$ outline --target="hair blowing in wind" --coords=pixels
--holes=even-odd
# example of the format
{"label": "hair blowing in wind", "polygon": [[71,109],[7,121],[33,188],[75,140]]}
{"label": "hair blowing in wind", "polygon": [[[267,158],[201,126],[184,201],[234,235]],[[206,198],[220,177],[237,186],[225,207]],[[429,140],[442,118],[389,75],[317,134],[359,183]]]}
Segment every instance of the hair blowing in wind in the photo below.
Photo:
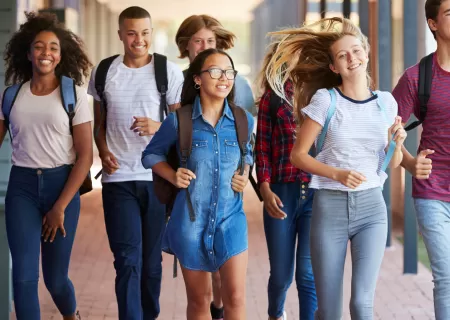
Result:
{"label": "hair blowing in wind", "polygon": [[[270,34],[279,37],[276,50],[266,67],[266,79],[273,90],[281,97],[286,98],[283,88],[286,81],[291,80],[294,87],[294,95],[292,103],[296,109],[296,114],[302,122],[300,109],[308,105],[312,97],[318,89],[335,87],[343,84],[340,76],[330,70],[330,64],[334,63],[331,53],[331,46],[338,40],[347,35],[354,36],[360,40],[364,49],[369,53],[369,46],[367,37],[363,35],[360,29],[348,19],[334,17],[320,20],[314,23],[300,28],[286,29]],[[370,85],[370,78],[367,74],[368,87]]]}

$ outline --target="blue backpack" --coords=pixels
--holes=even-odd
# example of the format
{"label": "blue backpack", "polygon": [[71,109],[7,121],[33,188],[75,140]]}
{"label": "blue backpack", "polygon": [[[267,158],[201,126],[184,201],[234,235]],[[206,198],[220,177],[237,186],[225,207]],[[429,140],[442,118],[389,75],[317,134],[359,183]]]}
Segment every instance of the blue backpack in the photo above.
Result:
{"label": "blue backpack", "polygon": [[[316,155],[322,150],[324,144],[327,131],[331,120],[336,110],[336,94],[334,89],[328,89],[329,93],[331,97],[331,102],[328,111],[326,120],[318,140],[316,148]],[[393,139],[394,135],[393,135],[389,145],[387,153],[381,168],[382,171],[386,171],[387,168],[393,156],[395,150],[396,144]],[[382,112],[385,121],[389,126],[392,125],[388,123],[385,107],[381,99],[378,94],[377,103],[378,106]]]}
{"label": "blue backpack", "polygon": [[[60,89],[62,104],[69,118],[69,125],[71,134],[73,134],[73,129],[72,122],[75,115],[74,109],[77,101],[75,84],[74,80],[66,76],[62,76],[60,82]],[[10,114],[15,101],[18,94],[23,84],[23,83],[13,85],[5,89],[2,101],[2,110],[5,120],[5,125],[7,128],[12,142],[12,138],[10,127]],[[80,188],[80,195],[88,192],[92,190],[92,181],[89,173],[85,180]]]}

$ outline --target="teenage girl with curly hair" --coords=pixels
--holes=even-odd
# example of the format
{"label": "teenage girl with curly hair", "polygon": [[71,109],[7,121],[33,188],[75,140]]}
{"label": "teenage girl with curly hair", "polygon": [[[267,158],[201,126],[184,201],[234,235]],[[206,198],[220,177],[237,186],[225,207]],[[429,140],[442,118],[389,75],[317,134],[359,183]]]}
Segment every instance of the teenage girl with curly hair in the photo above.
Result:
{"label": "teenage girl with curly hair", "polygon": [[[12,141],[12,165],[5,203],[6,227],[12,260],[14,301],[17,320],[37,320],[41,319],[38,296],[39,258],[42,249],[42,269],[45,284],[64,320],[77,319],[74,287],[68,276],[69,262],[80,210],[80,199],[79,190],[90,169],[93,159],[91,128],[92,115],[89,109],[85,90],[79,87],[88,74],[91,64],[84,50],[82,41],[74,34],[60,25],[54,15],[46,14],[26,13],[27,20],[12,37],[6,47],[4,58],[6,65],[6,85],[21,84],[7,120],[2,108],[0,112],[0,144],[4,139],[9,125]],[[62,103],[60,84],[62,76],[72,78],[77,99],[71,128],[68,115]]]}

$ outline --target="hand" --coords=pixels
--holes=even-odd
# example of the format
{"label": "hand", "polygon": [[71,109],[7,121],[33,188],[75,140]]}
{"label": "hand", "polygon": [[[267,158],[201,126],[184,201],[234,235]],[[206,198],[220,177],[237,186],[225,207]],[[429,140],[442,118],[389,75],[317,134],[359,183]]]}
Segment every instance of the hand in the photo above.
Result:
{"label": "hand", "polygon": [[335,180],[339,182],[349,188],[354,189],[360,186],[363,182],[367,180],[365,176],[355,171],[349,170],[339,170],[338,172]]}
{"label": "hand", "polygon": [[399,116],[397,116],[393,125],[389,128],[388,135],[388,141],[390,144],[392,137],[393,134],[394,136],[393,138],[396,144],[396,148],[400,150],[407,136],[407,134],[401,123],[402,118]]}
{"label": "hand", "polygon": [[45,243],[49,238],[51,243],[54,241],[56,234],[59,228],[64,238],[66,236],[66,232],[64,226],[64,219],[65,215],[64,210],[65,209],[54,207],[44,216],[43,221],[42,236]]}
{"label": "hand", "polygon": [[278,219],[284,219],[288,216],[279,208],[283,208],[283,204],[279,197],[270,189],[270,186],[266,186],[268,187],[264,187],[260,188],[263,199],[264,206],[269,215],[273,218]]}
{"label": "hand", "polygon": [[114,173],[116,170],[120,168],[119,164],[116,158],[110,151],[106,151],[99,154],[100,157],[102,161],[102,167],[105,172],[110,175]]}
{"label": "hand", "polygon": [[231,186],[233,191],[238,192],[242,192],[247,184],[248,182],[248,171],[244,171],[244,174],[242,175],[239,174],[239,171],[235,171],[234,175],[232,179]]}
{"label": "hand", "polygon": [[435,150],[425,149],[427,150],[422,150],[417,156],[415,159],[415,162],[413,170],[414,171],[410,173],[417,179],[428,179],[431,173],[432,167],[432,160],[426,157],[429,155],[433,154]]}
{"label": "hand", "polygon": [[138,117],[134,116],[133,118],[135,119],[130,129],[134,131],[139,133],[139,136],[147,136],[154,135],[159,129],[161,125],[161,123],[155,121],[150,118],[142,117]]}
{"label": "hand", "polygon": [[186,188],[190,185],[190,181],[193,179],[197,179],[194,173],[190,170],[185,168],[178,168],[177,172],[176,173],[175,181],[174,185],[178,188]]}

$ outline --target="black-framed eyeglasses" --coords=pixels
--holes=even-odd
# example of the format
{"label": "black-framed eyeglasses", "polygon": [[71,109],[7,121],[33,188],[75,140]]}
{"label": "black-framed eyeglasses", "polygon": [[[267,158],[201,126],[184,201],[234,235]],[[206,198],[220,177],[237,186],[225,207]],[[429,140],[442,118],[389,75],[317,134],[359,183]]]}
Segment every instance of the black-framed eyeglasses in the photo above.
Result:
{"label": "black-framed eyeglasses", "polygon": [[223,70],[219,68],[209,68],[211,69],[204,70],[199,73],[209,72],[211,78],[214,79],[220,79],[224,73],[225,75],[225,77],[229,80],[234,80],[236,76],[237,72],[236,70],[232,69]]}

